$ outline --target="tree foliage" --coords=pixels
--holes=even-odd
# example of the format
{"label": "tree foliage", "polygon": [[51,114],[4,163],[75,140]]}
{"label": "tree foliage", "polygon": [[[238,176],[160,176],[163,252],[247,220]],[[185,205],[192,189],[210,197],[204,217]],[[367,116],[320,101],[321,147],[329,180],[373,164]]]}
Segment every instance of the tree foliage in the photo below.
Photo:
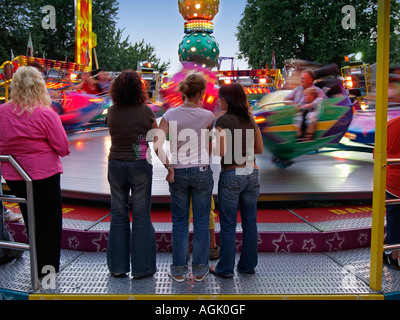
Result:
{"label": "tree foliage", "polygon": [[[363,52],[364,61],[371,63],[376,62],[377,16],[377,2],[368,0],[348,1],[318,0],[247,0],[246,7],[238,27],[237,38],[239,42],[239,52],[242,58],[247,59],[250,66],[254,68],[259,68],[271,63],[272,52],[275,51],[277,66],[283,68],[284,60],[293,58],[324,63],[335,63],[341,66],[344,61],[344,56],[355,52]],[[391,20],[392,34],[391,38],[392,46],[391,60],[395,63],[400,61],[400,55],[396,50],[400,41],[399,31],[400,13],[400,5],[398,0],[392,0],[392,15]],[[356,17],[356,29],[343,29],[342,22],[346,15],[342,12],[342,8],[347,5],[355,7]]]}
{"label": "tree foliage", "polygon": [[[15,56],[26,55],[29,33],[31,33],[35,56],[58,60],[75,61],[75,17],[74,0],[32,0],[25,2],[14,0],[0,0],[0,14],[2,18],[0,22],[0,63],[10,59],[12,49]],[[136,69],[138,61],[149,60],[155,63],[156,68],[166,69],[170,63],[161,62],[154,54],[155,48],[143,40],[137,43],[131,43],[128,37],[122,38],[122,30],[118,28],[116,23],[119,4],[117,0],[93,0],[93,31],[97,36],[97,42],[96,53],[100,67],[108,70],[117,71],[129,68]],[[42,24],[43,17],[42,8],[46,5],[52,5],[56,11],[56,29],[43,29]]]}

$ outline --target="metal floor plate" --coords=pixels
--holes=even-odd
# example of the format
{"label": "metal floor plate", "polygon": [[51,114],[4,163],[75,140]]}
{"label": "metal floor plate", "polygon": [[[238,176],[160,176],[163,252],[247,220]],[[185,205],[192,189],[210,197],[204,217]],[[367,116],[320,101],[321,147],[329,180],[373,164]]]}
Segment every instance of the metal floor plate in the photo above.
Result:
{"label": "metal floor plate", "polygon": [[[62,250],[61,270],[57,276],[55,290],[41,290],[35,293],[43,296],[47,294],[68,295],[129,295],[133,297],[140,295],[312,295],[354,295],[377,294],[368,286],[370,249],[358,249],[328,254],[322,253],[293,253],[289,254],[259,253],[259,262],[255,275],[244,275],[239,273],[232,279],[222,279],[210,274],[202,283],[195,283],[190,268],[185,283],[176,283],[168,275],[169,268],[172,261],[172,253],[157,253],[157,264],[158,270],[153,277],[139,280],[128,278],[115,278],[110,276],[107,266],[105,253],[86,253]],[[0,288],[24,292],[28,292],[30,288],[29,259],[29,254],[25,252],[21,260],[0,267]],[[383,292],[393,292],[400,291],[400,272],[384,267],[383,274]]]}

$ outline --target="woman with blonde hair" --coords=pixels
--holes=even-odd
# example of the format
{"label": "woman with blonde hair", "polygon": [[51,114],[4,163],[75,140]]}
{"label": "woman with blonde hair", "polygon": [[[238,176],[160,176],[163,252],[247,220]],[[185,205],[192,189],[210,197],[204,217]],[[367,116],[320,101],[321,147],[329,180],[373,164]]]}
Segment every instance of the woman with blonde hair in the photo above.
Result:
{"label": "woman with blonde hair", "polygon": [[[173,227],[172,236],[173,262],[169,274],[176,282],[183,282],[188,269],[188,250],[189,230],[188,226],[190,199],[192,197],[194,235],[193,236],[193,254],[192,269],[195,281],[202,281],[207,275],[209,271],[208,265],[210,244],[209,223],[213,185],[213,176],[210,166],[209,133],[213,126],[214,120],[213,113],[200,107],[203,100],[207,84],[205,79],[199,74],[192,74],[179,84],[179,90],[184,98],[184,103],[179,107],[166,111],[160,123],[160,127],[163,136],[155,140],[154,148],[156,152],[168,171],[166,179],[169,183],[171,198],[171,206]],[[172,154],[169,160],[161,148],[168,133],[169,134]]]}
{"label": "woman with blonde hair", "polygon": [[[40,72],[34,67],[20,67],[14,75],[12,82],[11,100],[7,103],[0,106],[0,155],[12,155],[33,181],[33,188],[38,269],[39,276],[46,275],[47,271],[42,274],[43,267],[52,266],[55,272],[59,272],[59,265],[61,245],[62,221],[62,205],[60,181],[60,174],[64,172],[60,158],[69,155],[69,144],[66,134],[59,117],[51,108],[51,100],[47,91],[46,85]],[[12,193],[18,197],[26,198],[26,185],[22,178],[8,162],[2,162],[1,167],[2,173]],[[19,204],[25,222],[26,230],[28,230],[27,204]]]}

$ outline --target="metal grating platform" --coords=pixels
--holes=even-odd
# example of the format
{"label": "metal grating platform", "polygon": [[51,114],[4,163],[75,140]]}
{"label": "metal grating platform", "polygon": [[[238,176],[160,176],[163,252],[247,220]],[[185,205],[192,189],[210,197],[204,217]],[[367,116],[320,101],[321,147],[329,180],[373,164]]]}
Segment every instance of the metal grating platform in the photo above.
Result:
{"label": "metal grating platform", "polygon": [[[136,280],[129,278],[115,278],[111,277],[106,265],[106,253],[86,253],[62,250],[62,265],[61,270],[56,279],[56,288],[52,290],[42,290],[35,292],[36,298],[44,298],[48,295],[100,295],[125,295],[130,297],[143,296],[165,295],[166,300],[169,296],[178,295],[203,296],[238,296],[251,295],[260,296],[278,295],[282,296],[301,295],[349,295],[366,296],[379,294],[368,287],[370,253],[369,249],[359,249],[342,252],[309,254],[294,253],[288,254],[259,253],[259,264],[254,275],[244,275],[237,273],[233,279],[221,279],[210,274],[202,283],[195,283],[189,269],[187,280],[183,283],[176,283],[168,275],[169,267],[172,261],[172,255],[168,253],[157,253],[157,264],[158,270],[154,276],[146,279]],[[29,257],[26,252],[21,260],[14,262],[0,268],[0,288],[24,292],[29,292],[30,288],[29,277]],[[383,273],[383,293],[400,292],[400,273],[384,266]]]}

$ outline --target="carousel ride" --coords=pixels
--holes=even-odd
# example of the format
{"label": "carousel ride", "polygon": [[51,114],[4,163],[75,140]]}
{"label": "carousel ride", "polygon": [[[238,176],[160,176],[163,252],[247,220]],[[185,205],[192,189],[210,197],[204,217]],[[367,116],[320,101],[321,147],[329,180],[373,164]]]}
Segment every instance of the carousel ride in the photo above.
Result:
{"label": "carousel ride", "polygon": [[[314,219],[308,208],[298,212],[277,210],[260,215],[266,220],[257,222],[265,229],[260,230],[260,265],[253,279],[247,275],[230,284],[230,282],[215,282],[212,277],[206,278],[207,286],[194,286],[189,278],[186,285],[178,287],[169,281],[164,266],[169,264],[171,234],[163,219],[157,231],[158,259],[162,259],[162,266],[155,277],[139,281],[112,279],[104,263],[105,253],[100,252],[106,250],[109,210],[99,213],[92,223],[77,230],[77,216],[74,208],[64,208],[71,218],[71,227],[66,232],[69,235],[63,239],[65,248],[69,250],[63,257],[65,266],[57,277],[57,288],[53,290],[42,289],[31,295],[33,300],[52,297],[48,294],[55,293],[54,299],[62,295],[104,295],[106,297],[125,294],[125,298],[143,298],[143,294],[159,299],[161,293],[167,300],[171,295],[193,295],[203,299],[233,293],[233,298],[240,299],[243,293],[253,293],[262,297],[269,294],[277,294],[277,286],[284,298],[289,294],[308,295],[311,291],[314,294],[342,294],[348,297],[349,292],[357,292],[357,299],[359,296],[376,298],[367,285],[358,279],[352,283],[352,286],[343,288],[343,266],[348,264],[346,257],[336,256],[334,254],[346,249],[365,249],[368,244],[369,225],[350,233],[345,227],[342,232],[337,224],[337,217],[349,218],[351,212],[344,208],[336,208],[335,223],[326,218],[326,225],[331,224],[330,230],[320,223],[320,211],[314,215],[319,217]],[[322,80],[320,86],[327,89],[328,99],[320,105],[316,140],[300,143],[295,141],[293,122],[295,106],[279,104],[288,92],[278,91],[267,96],[272,104],[264,102],[254,110],[254,115],[263,133],[264,144],[272,154],[284,161],[292,161],[309,150],[323,147],[341,139],[352,119],[351,104],[346,93],[334,77]],[[180,58],[184,68],[170,79],[166,79],[160,95],[163,98],[163,106],[154,103],[153,110],[160,116],[168,109],[181,104],[181,97],[177,90],[177,84],[190,72],[201,72],[209,82],[203,106],[217,114],[218,74],[211,72],[210,68],[218,57],[218,47],[211,36],[213,18],[218,11],[219,0],[190,1],[178,0],[180,11],[187,22],[187,31],[191,31],[180,46]],[[77,197],[85,197],[103,183],[105,188],[104,194],[100,194],[103,201],[109,191],[107,182],[102,181],[106,175],[103,168],[108,154],[109,138],[105,134],[96,138],[96,134],[86,133],[91,139],[71,141],[72,156],[64,159],[63,165],[65,167],[64,183],[71,181],[71,186]],[[281,185],[286,193],[296,179],[311,186],[310,194],[320,191],[325,200],[334,182],[344,197],[351,197],[354,185],[349,185],[349,180],[353,180],[358,169],[363,170],[359,176],[365,177],[370,171],[368,165],[355,168],[358,163],[353,161],[353,179],[350,179],[350,173],[343,172],[343,183],[334,179],[327,179],[327,169],[339,163],[333,161],[327,165],[323,160],[319,170],[307,162],[280,173],[260,157],[261,170],[264,173],[261,185],[271,187],[266,194],[275,192],[277,198],[282,199],[283,191],[276,188]],[[67,106],[72,110],[86,105],[100,103],[100,97],[67,93],[58,101],[63,113]],[[165,181],[160,182],[158,178],[164,174],[164,166],[155,167],[155,184],[166,192]],[[293,191],[294,197],[291,200],[307,196],[303,185]],[[19,286],[21,292],[29,292],[30,287],[25,278]],[[359,218],[365,219],[365,212],[370,212],[368,208],[351,209],[359,214]],[[288,216],[288,231],[282,231],[283,216]],[[72,116],[70,120],[82,119],[83,115]],[[290,255],[280,255],[278,258],[277,252],[294,253]],[[335,178],[339,176],[337,168],[333,169]],[[313,173],[322,173],[313,181]],[[23,271],[29,275],[28,267],[23,266]],[[349,193],[343,192],[344,187],[349,186]],[[104,102],[102,112],[107,109],[107,102]],[[21,268],[11,272],[21,274]],[[252,86],[251,93],[260,88]],[[97,115],[96,120],[104,116],[103,114]],[[363,256],[359,261],[365,265]],[[82,209],[86,215],[88,208]],[[351,234],[350,240],[344,237]],[[276,91],[273,86],[267,88]],[[363,188],[365,186],[365,180],[362,181]],[[167,216],[171,216],[167,208]],[[270,70],[263,70],[267,74]]]}

